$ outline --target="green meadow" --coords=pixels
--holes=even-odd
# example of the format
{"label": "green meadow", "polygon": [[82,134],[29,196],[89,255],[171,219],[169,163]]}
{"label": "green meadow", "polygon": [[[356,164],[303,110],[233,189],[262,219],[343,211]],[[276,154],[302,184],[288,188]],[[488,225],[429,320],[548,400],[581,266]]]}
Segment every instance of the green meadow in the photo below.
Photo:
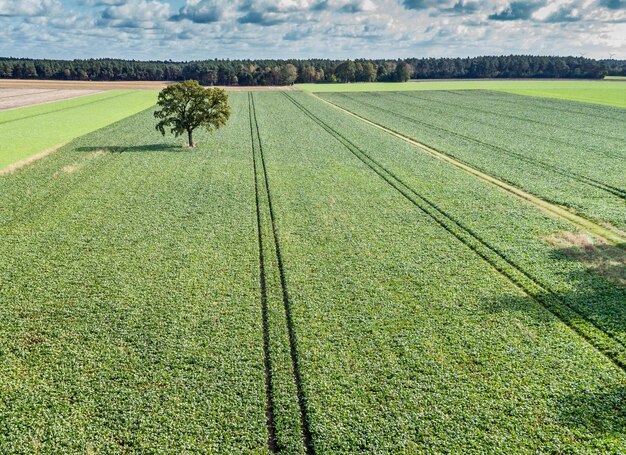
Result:
{"label": "green meadow", "polygon": [[156,103],[156,92],[146,91],[123,91],[117,90],[41,105],[0,112],[0,169],[45,150],[68,142],[73,139],[103,127],[148,108]]}
{"label": "green meadow", "polygon": [[298,88],[304,91],[319,93],[346,92],[416,91],[447,90],[490,90],[530,96],[572,100],[589,103],[601,104],[618,107],[626,107],[626,84],[608,81],[590,81],[584,80],[578,81],[544,80],[474,80],[428,81],[424,80],[401,83],[361,83],[339,84],[299,84]]}
{"label": "green meadow", "polygon": [[[182,141],[154,130],[154,92],[115,92],[1,114],[3,148],[31,136],[39,141],[31,152],[78,137],[52,154],[0,179],[0,453],[221,453],[236,454],[461,453],[465,454],[626,453],[626,324],[623,245],[556,243],[550,239],[586,239],[578,227],[540,211],[537,207],[305,92],[231,93],[232,119],[213,135],[197,132],[198,148],[182,147]],[[479,91],[326,94],[323,98],[438,149],[491,175],[578,210],[585,216],[624,227],[624,138],[618,130],[624,110],[614,107]]]}

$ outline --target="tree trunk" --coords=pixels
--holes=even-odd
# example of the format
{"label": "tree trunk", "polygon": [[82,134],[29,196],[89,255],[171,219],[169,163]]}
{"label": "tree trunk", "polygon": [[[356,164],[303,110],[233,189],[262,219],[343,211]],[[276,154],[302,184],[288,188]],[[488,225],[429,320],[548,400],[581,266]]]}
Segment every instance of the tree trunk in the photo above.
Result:
{"label": "tree trunk", "polygon": [[192,135],[193,130],[188,130],[188,139],[189,147],[194,147],[194,145]]}

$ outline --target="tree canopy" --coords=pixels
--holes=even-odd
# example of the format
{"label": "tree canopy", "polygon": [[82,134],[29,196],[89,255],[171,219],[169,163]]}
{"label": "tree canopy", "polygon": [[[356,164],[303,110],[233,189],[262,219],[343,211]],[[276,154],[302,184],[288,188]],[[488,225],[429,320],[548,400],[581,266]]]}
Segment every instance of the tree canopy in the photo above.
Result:
{"label": "tree canopy", "polygon": [[208,89],[203,87],[196,80],[190,80],[170,85],[159,93],[157,105],[161,108],[154,113],[155,118],[160,119],[155,128],[165,136],[167,128],[177,137],[187,132],[188,138],[189,147],[194,147],[193,136],[193,131],[199,128],[204,128],[210,132],[225,125],[230,116],[231,112],[228,102],[228,96],[224,90],[217,88]]}
{"label": "tree canopy", "polygon": [[197,80],[203,85],[241,85],[250,86],[289,85],[295,83],[338,82],[392,82],[405,79],[404,64],[408,65],[409,78],[426,79],[471,78],[600,78],[607,74],[626,75],[626,62],[615,60],[599,61],[581,57],[511,55],[467,58],[410,58],[401,60],[383,59],[366,60],[362,59],[342,61],[325,59],[257,60],[212,60],[185,62],[161,61],[141,61],[112,59],[62,60],[0,58],[0,78],[127,81],[172,81]]}

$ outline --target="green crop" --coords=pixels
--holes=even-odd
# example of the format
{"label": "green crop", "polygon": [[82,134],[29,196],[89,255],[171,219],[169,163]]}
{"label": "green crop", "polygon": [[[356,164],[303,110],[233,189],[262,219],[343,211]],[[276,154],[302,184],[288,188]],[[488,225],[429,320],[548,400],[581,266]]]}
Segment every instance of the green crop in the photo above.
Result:
{"label": "green crop", "polygon": [[350,92],[422,91],[443,90],[489,90],[512,93],[521,95],[569,100],[620,107],[626,107],[626,85],[609,81],[542,81],[538,80],[526,81],[502,80],[474,81],[470,80],[460,81],[425,81],[398,83],[361,83],[339,84],[298,84],[299,88],[305,91],[319,93]]}
{"label": "green crop", "polygon": [[156,93],[149,91],[122,91],[118,90],[42,105],[0,112],[0,170],[8,165],[27,158],[39,152],[68,142],[73,139],[103,127],[148,108],[156,103]]}
{"label": "green crop", "polygon": [[626,230],[626,171],[622,164],[626,158],[626,137],[622,129],[625,113],[623,109],[484,92],[438,92],[370,94],[323,94],[324,98],[378,123],[408,136],[549,201],[566,206],[589,218],[609,223]]}
{"label": "green crop", "polygon": [[[626,398],[626,291],[542,239],[575,228],[563,221],[552,219],[529,204],[312,97],[301,93],[232,93],[232,120],[215,135],[199,134],[197,149],[187,149],[155,132],[151,109],[79,138],[46,159],[0,178],[0,419],[0,452],[15,453],[316,453],[503,453],[623,453],[626,449],[624,402]],[[542,138],[567,142],[567,135],[547,132],[554,119],[545,116]],[[497,115],[484,114],[482,126],[513,115],[501,104]],[[594,129],[572,113],[571,128],[592,133]],[[535,115],[526,107],[515,116]]]}
{"label": "green crop", "polygon": [[[624,374],[601,354],[605,340],[623,360],[624,316],[621,306],[625,293],[560,255],[537,237],[567,227],[510,196],[428,156],[417,156],[411,147],[304,95],[290,95],[296,102],[270,94],[258,97],[257,109],[284,260],[287,286],[291,300],[303,384],[314,447],[318,453],[403,452],[507,453],[621,451],[626,443],[620,430],[625,422],[619,411],[607,413],[607,403],[624,398]],[[472,231],[474,240],[461,241],[363,162],[351,149],[361,150],[410,179],[409,186]],[[478,237],[490,245],[558,295],[560,310],[548,311],[550,299],[530,297],[467,244],[478,245]],[[572,328],[591,331],[598,335],[596,347],[574,332]],[[601,326],[607,315],[618,319]],[[605,299],[602,308],[595,307],[598,299]],[[579,287],[590,286],[584,294]]]}
{"label": "green crop", "polygon": [[229,128],[213,136],[198,134],[199,148],[191,150],[163,138],[155,131],[150,110],[81,138],[48,158],[0,179],[0,366],[0,453],[265,453],[267,448],[261,310],[258,288],[258,264],[247,103],[234,95],[233,118]]}

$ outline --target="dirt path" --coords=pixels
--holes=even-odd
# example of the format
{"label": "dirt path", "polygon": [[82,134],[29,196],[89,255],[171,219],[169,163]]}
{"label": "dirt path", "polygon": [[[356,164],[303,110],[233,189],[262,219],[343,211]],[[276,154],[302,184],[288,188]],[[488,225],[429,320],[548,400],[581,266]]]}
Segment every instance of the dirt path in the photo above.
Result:
{"label": "dirt path", "polygon": [[0,79],[0,89],[43,89],[66,90],[159,90],[165,87],[169,83],[147,81],[143,82],[133,81],[76,81],[54,80],[31,80],[9,79]]}
{"label": "dirt path", "polygon": [[611,244],[626,248],[626,235],[615,228],[603,226],[569,211],[564,208],[546,201],[536,196],[480,171],[411,138],[361,116],[311,93],[312,96],[328,105],[396,137],[435,157],[467,172],[529,202],[541,210],[555,217],[568,221],[582,229],[603,239]]}

